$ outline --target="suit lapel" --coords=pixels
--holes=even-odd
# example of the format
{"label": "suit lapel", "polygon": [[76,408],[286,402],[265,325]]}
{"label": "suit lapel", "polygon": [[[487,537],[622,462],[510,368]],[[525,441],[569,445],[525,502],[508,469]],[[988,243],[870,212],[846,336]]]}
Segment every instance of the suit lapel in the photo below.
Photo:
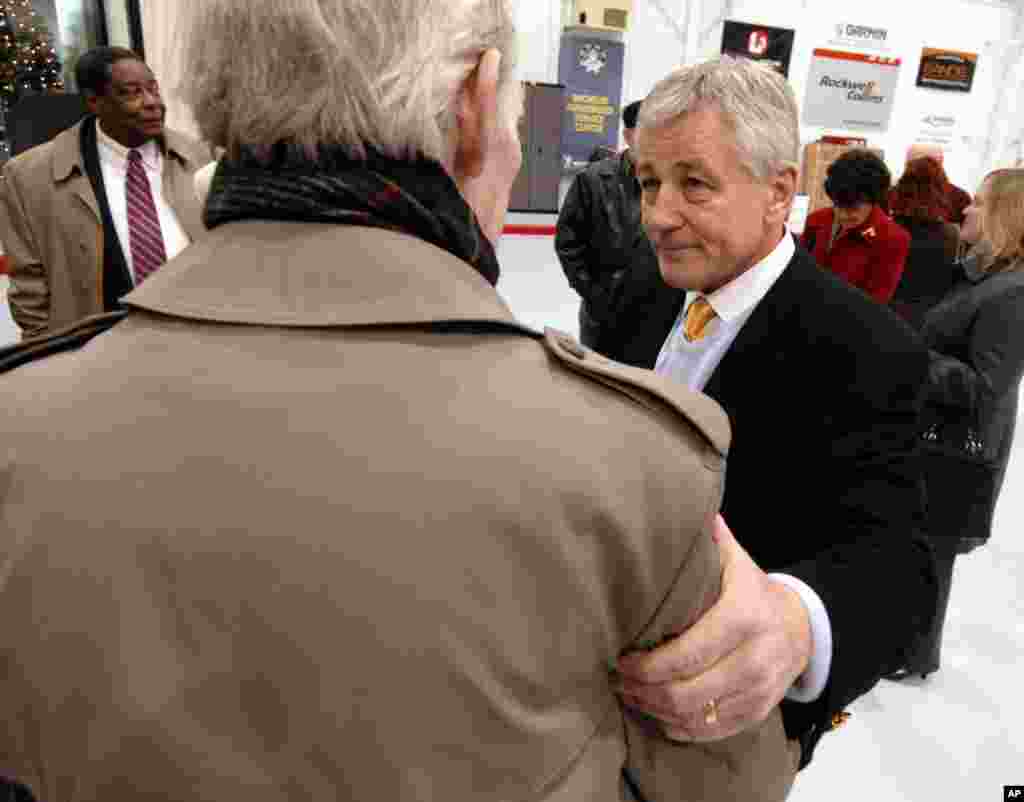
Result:
{"label": "suit lapel", "polygon": [[193,183],[194,167],[180,158],[175,152],[168,148],[164,153],[163,176],[163,185],[165,189],[165,197],[191,241],[195,241],[205,230],[202,220],[202,210]]}
{"label": "suit lapel", "polygon": [[736,394],[730,390],[735,376],[747,392],[755,393],[759,377],[776,367],[786,356],[786,352],[778,346],[788,340],[783,331],[789,311],[797,302],[799,292],[797,276],[806,257],[799,246],[793,258],[762,300],[757,305],[707,382],[703,391],[727,408],[735,402]]}
{"label": "suit lapel", "polygon": [[96,128],[98,124],[95,117],[87,117],[81,125],[80,141],[79,145],[83,169],[88,181],[101,225],[102,237],[102,250],[101,283],[105,309],[109,311],[119,308],[117,299],[132,288],[128,264],[111,213],[99,153]]}
{"label": "suit lapel", "polygon": [[60,133],[53,141],[52,172],[55,185],[66,184],[71,194],[77,198],[94,217],[98,224],[102,219],[100,207],[88,176],[87,163],[82,144],[89,139],[83,135],[90,119],[88,117],[71,128]]}
{"label": "suit lapel", "polygon": [[81,175],[72,179],[71,191],[92,214],[95,218],[97,224],[101,224],[101,212],[91,185],[87,177]]}

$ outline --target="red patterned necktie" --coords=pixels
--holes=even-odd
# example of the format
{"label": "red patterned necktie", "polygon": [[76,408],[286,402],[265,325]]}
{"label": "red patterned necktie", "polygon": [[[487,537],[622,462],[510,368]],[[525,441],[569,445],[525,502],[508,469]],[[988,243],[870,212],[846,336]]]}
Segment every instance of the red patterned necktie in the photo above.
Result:
{"label": "red patterned necktie", "polygon": [[126,188],[130,246],[135,283],[139,284],[166,261],[166,253],[159,220],[140,152],[133,149],[129,151]]}

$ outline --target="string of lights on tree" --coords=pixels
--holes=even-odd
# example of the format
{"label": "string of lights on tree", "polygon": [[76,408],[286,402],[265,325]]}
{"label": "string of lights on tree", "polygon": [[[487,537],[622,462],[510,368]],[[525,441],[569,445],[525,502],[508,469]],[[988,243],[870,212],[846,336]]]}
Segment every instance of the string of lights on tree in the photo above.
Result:
{"label": "string of lights on tree", "polygon": [[8,107],[25,94],[54,93],[64,91],[64,84],[61,75],[61,65],[50,39],[45,20],[40,17],[32,6],[31,0],[0,0],[0,99]]}

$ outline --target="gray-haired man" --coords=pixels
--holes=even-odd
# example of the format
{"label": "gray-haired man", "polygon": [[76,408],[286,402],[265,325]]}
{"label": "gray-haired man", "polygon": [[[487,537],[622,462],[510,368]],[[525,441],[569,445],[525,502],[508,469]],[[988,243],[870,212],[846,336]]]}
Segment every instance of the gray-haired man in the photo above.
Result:
{"label": "gray-haired man", "polygon": [[916,456],[920,389],[927,370],[927,355],[910,331],[888,310],[820,268],[787,231],[786,222],[796,187],[799,143],[798,109],[791,89],[777,73],[753,62],[725,58],[678,70],[658,84],[643,105],[638,132],[637,165],[643,192],[643,218],[666,286],[649,302],[624,310],[630,351],[626,359],[704,391],[727,410],[733,430],[719,538],[725,562],[723,600],[687,633],[647,655],[632,655],[621,662],[625,700],[661,718],[670,737],[704,742],[747,729],[781,700],[786,731],[806,765],[820,736],[844,719],[843,708],[901,664],[909,644],[927,628],[935,606],[934,568],[929,550],[918,534],[923,502]]}

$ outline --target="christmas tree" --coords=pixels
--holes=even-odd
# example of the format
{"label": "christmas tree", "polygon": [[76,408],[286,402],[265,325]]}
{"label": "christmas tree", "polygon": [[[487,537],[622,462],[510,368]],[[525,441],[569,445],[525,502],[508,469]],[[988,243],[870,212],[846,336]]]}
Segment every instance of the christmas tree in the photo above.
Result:
{"label": "christmas tree", "polygon": [[65,89],[61,76],[61,65],[51,41],[45,20],[35,13],[30,0],[0,0],[0,100],[3,106],[10,108],[22,95],[60,92]]}

